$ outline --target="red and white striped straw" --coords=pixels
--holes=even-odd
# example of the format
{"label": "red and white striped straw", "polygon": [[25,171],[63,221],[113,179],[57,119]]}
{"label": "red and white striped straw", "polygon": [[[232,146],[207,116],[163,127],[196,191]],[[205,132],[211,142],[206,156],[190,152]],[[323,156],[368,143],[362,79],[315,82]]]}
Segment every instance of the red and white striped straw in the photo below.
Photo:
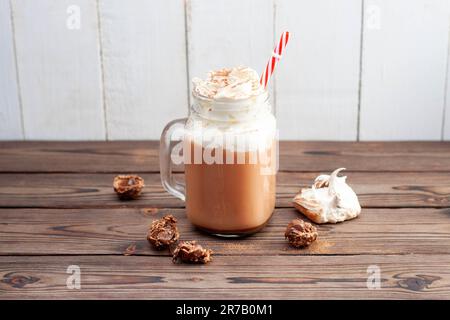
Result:
{"label": "red and white striped straw", "polygon": [[273,52],[267,63],[266,67],[261,76],[260,80],[261,86],[262,84],[264,88],[266,88],[271,77],[274,71],[275,67],[277,63],[281,58],[287,44],[289,40],[289,35],[290,35],[288,31],[284,31],[286,32],[283,32],[278,43],[275,47]]}

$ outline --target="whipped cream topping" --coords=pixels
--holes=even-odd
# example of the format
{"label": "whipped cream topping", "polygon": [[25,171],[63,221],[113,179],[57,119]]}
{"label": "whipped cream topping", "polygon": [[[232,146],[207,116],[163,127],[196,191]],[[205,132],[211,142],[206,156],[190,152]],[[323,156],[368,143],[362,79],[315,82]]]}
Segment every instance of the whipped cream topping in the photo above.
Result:
{"label": "whipped cream topping", "polygon": [[259,81],[259,76],[256,71],[248,67],[242,66],[231,68],[226,68],[218,70],[210,71],[207,78],[205,80],[198,78],[193,78],[193,93],[198,96],[217,100],[238,99],[246,99],[261,94],[264,90]]}

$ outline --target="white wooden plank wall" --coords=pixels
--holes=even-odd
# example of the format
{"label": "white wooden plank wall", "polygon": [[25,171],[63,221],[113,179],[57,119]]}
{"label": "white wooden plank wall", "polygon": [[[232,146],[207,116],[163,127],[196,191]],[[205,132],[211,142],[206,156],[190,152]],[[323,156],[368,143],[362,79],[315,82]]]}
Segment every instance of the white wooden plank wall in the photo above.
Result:
{"label": "white wooden plank wall", "polygon": [[195,76],[203,77],[209,69],[244,64],[261,71],[280,33],[286,29],[292,32],[291,40],[270,87],[282,139],[331,140],[450,140],[450,0],[254,0],[0,0],[0,140],[89,140],[158,139],[162,128],[169,120],[186,115],[189,101],[190,79]]}
{"label": "white wooden plank wall", "polygon": [[421,140],[440,140],[442,132],[442,118],[444,110],[446,69],[448,54],[449,8],[450,0],[367,0],[365,4],[366,20],[364,28],[362,69],[360,134],[361,140],[406,140],[410,139]]}
{"label": "white wooden plank wall", "polygon": [[23,139],[23,130],[21,120],[21,106],[20,106],[15,59],[13,31],[12,32],[11,10],[9,0],[0,0],[0,139],[17,140]]}
{"label": "white wooden plank wall", "polygon": [[205,77],[209,70],[239,65],[247,65],[260,72],[264,69],[274,45],[273,32],[273,0],[230,0],[226,1],[220,0],[189,0],[187,4],[189,73],[191,77]]}
{"label": "white wooden plank wall", "polygon": [[303,0],[277,0],[276,5],[276,33],[280,34],[283,30],[289,30],[293,33],[289,46],[276,74],[276,97],[277,117],[281,137],[285,139],[328,140],[355,140],[357,136],[358,102],[361,28],[361,0],[319,0],[315,1]]}
{"label": "white wooden plank wall", "polygon": [[[442,139],[447,141],[450,140],[450,50],[448,50],[447,61],[446,86],[445,97],[445,101],[446,103],[444,109],[443,121],[442,126],[443,126],[442,131]],[[449,45],[449,49],[450,47],[450,29],[449,27],[448,39]]]}
{"label": "white wooden plank wall", "polygon": [[[23,108],[23,120],[25,127],[25,139],[56,139],[81,140],[104,139],[105,135],[101,81],[97,14],[95,2],[90,0],[41,0],[37,1],[21,0],[13,0],[12,4],[21,99]],[[78,23],[78,11],[80,19]]]}
{"label": "white wooden plank wall", "polygon": [[101,38],[103,57],[105,104],[107,115],[108,139],[153,139],[158,138],[165,124],[171,120],[187,115],[188,97],[186,66],[186,49],[184,3],[179,0],[172,1],[160,0],[151,1],[145,0],[129,0],[125,6],[123,0],[102,0],[99,7],[101,27]]}

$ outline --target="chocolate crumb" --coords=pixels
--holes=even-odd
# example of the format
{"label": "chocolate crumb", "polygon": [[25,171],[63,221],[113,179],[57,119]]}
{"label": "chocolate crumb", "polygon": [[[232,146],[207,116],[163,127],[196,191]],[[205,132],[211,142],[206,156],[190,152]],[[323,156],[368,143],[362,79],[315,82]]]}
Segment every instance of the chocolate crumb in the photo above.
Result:
{"label": "chocolate crumb", "polygon": [[188,263],[197,263],[206,264],[212,260],[211,256],[213,251],[209,249],[205,249],[200,245],[195,242],[197,241],[186,241],[179,244],[175,249],[173,253],[173,262],[176,263],[180,261]]}
{"label": "chocolate crumb", "polygon": [[113,184],[114,190],[118,196],[122,200],[126,200],[135,199],[139,197],[144,186],[144,180],[140,177],[136,175],[119,175],[114,178]]}
{"label": "chocolate crumb", "polygon": [[152,215],[156,215],[159,211],[159,209],[157,208],[148,208],[144,209],[144,214]]}
{"label": "chocolate crumb", "polygon": [[147,235],[147,239],[156,249],[160,250],[165,248],[178,241],[179,237],[179,233],[176,224],[177,220],[171,215],[167,215],[162,218],[157,220],[154,220],[151,225]]}
{"label": "chocolate crumb", "polygon": [[130,244],[126,249],[124,253],[122,254],[125,256],[130,256],[135,254],[136,248],[136,244]]}
{"label": "chocolate crumb", "polygon": [[294,247],[299,248],[308,246],[317,239],[318,233],[316,228],[310,223],[304,221],[300,219],[293,219],[288,225],[285,232],[285,238],[287,238],[290,244]]}

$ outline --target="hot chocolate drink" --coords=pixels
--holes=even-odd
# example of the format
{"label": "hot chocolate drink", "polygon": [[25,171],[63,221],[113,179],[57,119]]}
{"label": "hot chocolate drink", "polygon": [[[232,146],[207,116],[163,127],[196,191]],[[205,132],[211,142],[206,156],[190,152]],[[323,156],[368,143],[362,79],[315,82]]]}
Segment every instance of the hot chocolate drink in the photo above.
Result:
{"label": "hot chocolate drink", "polygon": [[[276,147],[275,143],[269,149],[265,150],[268,154],[270,164],[260,160],[249,163],[253,155],[248,151],[234,152],[227,150],[222,150],[224,158],[233,157],[234,163],[210,164],[203,163],[199,164],[186,164],[185,168],[186,180],[186,207],[189,220],[198,227],[215,234],[226,235],[242,235],[255,232],[264,226],[271,216],[275,205],[275,190],[276,180],[275,173],[270,166],[275,165]],[[246,159],[246,163],[237,163],[239,158]],[[192,145],[193,148],[203,148],[200,146]],[[273,172],[265,172],[266,169]]]}
{"label": "hot chocolate drink", "polygon": [[[241,67],[211,72],[206,80],[194,79],[194,108],[186,129],[192,128],[189,137],[191,151],[185,165],[186,179],[186,206],[188,218],[195,225],[216,234],[227,235],[240,235],[253,232],[264,226],[271,216],[275,203],[275,178],[276,146],[274,142],[275,122],[267,100],[267,94],[260,84],[256,72],[248,68]],[[202,154],[201,161],[195,162],[194,153]],[[200,136],[202,141],[196,143],[191,141]],[[194,127],[196,122],[201,131]],[[208,155],[213,158],[208,161]]]}
{"label": "hot chocolate drink", "polygon": [[[274,209],[277,161],[276,124],[268,99],[268,92],[261,86],[257,73],[246,66],[210,72],[206,80],[193,79],[193,101],[188,119],[171,122],[163,133],[161,157],[163,184],[168,191],[186,201],[187,216],[194,225],[213,234],[225,236],[241,236],[257,231],[265,225],[270,218]],[[177,125],[183,127],[183,155],[185,167],[185,188],[178,183],[171,181],[172,177],[164,165],[169,143],[165,139]]]}

